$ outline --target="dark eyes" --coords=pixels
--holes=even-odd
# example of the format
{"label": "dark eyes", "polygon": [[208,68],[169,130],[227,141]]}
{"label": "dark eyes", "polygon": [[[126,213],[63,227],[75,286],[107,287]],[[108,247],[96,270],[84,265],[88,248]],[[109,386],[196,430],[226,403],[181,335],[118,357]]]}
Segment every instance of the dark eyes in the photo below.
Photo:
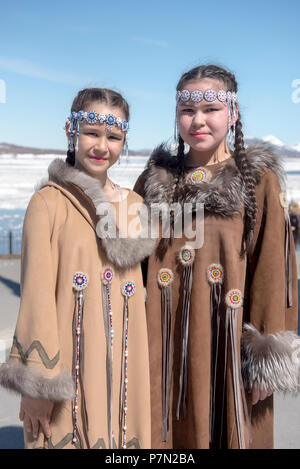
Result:
{"label": "dark eyes", "polygon": [[[114,135],[110,135],[107,137],[111,140],[121,140],[122,138],[123,137],[119,137]],[[86,132],[85,135],[93,137],[98,137],[98,134],[94,132]]]}
{"label": "dark eyes", "polygon": [[[195,112],[195,110],[191,108],[186,108],[181,111],[181,113],[189,113],[187,114]],[[215,111],[216,111],[220,110],[216,108],[208,108],[203,111],[203,112],[207,113]]]}

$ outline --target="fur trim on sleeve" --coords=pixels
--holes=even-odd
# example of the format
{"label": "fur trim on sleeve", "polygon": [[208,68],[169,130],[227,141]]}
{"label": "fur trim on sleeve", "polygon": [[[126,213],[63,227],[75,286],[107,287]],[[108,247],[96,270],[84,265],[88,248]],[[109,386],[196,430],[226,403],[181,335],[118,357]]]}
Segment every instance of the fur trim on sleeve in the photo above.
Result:
{"label": "fur trim on sleeve", "polygon": [[242,358],[242,371],[244,382],[246,389],[251,389],[255,386],[262,391],[269,389],[274,392],[281,391],[295,392],[299,391],[300,343],[300,338],[295,332],[289,331],[281,332],[274,334],[262,334],[251,324],[245,324],[241,340]]}
{"label": "fur trim on sleeve", "polygon": [[9,390],[34,398],[46,399],[54,402],[58,402],[71,400],[74,396],[74,389],[73,380],[70,374],[65,370],[61,371],[59,374],[52,378],[47,377],[34,368],[20,363],[15,364],[9,363],[5,363],[0,366],[0,385]]}

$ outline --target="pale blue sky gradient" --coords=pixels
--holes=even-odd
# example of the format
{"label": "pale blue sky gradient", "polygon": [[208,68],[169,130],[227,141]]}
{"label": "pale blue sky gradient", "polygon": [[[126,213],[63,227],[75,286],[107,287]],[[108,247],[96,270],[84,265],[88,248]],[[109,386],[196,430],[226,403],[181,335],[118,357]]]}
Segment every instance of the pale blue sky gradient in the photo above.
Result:
{"label": "pale blue sky gradient", "polygon": [[35,147],[65,149],[66,145],[63,127],[73,99],[79,89],[90,86],[109,87],[121,92],[130,103],[131,113],[129,147],[133,149],[151,148],[173,136],[175,92],[176,84],[182,73],[199,64],[212,63],[227,67],[234,72],[239,83],[239,100],[245,135],[259,137],[272,134],[288,144],[300,143],[300,104],[292,101],[292,82],[300,77],[300,42],[299,28],[300,0],[259,0],[246,1],[234,0],[209,2],[165,0],[133,1],[44,1],[6,2],[0,8],[0,79],[6,83],[6,103],[0,103],[0,141]]}

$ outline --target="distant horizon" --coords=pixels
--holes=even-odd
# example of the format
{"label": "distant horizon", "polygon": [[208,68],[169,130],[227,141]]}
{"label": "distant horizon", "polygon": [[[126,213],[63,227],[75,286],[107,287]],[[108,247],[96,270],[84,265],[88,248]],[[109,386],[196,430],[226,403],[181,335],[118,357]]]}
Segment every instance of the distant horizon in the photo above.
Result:
{"label": "distant horizon", "polygon": [[[282,141],[275,136],[271,135],[261,137],[251,136],[244,136],[244,141],[251,140],[259,140],[266,144],[269,144],[275,146],[282,147],[280,146],[289,147],[298,147],[293,149],[300,153],[300,141],[293,144],[290,144]],[[55,148],[47,147],[24,145],[7,142],[0,142],[0,155],[5,153],[1,149],[2,146],[14,147],[26,150],[26,149],[35,151],[44,151],[48,153],[53,153],[58,152],[62,154],[66,153],[67,147],[63,149],[59,148]],[[133,152],[134,154],[138,154],[138,152],[142,152],[141,155],[146,152],[151,152],[156,147],[148,148],[139,148],[137,149],[129,147],[129,152]],[[25,153],[24,151],[21,153]]]}

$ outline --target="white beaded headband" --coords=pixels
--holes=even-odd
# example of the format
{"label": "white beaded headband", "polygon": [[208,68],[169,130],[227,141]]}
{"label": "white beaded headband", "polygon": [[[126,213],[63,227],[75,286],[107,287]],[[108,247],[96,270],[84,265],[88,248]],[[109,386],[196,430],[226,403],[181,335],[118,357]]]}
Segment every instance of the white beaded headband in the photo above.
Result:
{"label": "white beaded headband", "polygon": [[235,139],[235,124],[231,126],[232,115],[236,122],[237,112],[237,93],[233,91],[226,91],[222,89],[217,91],[210,89],[205,90],[204,92],[198,89],[190,91],[186,89],[177,91],[176,96],[176,110],[175,117],[174,140],[177,141],[177,110],[178,104],[188,105],[190,102],[197,107],[204,100],[211,103],[217,100],[224,104],[228,106],[229,110],[228,117],[228,142],[230,149],[234,149]]}
{"label": "white beaded headband", "polygon": [[217,91],[210,89],[203,92],[200,90],[194,90],[191,92],[186,89],[181,91],[177,91],[176,98],[177,103],[185,104],[191,101],[196,107],[204,100],[208,102],[212,102],[218,99],[221,103],[233,104],[237,102],[237,93],[232,91],[226,91],[222,89]]}

